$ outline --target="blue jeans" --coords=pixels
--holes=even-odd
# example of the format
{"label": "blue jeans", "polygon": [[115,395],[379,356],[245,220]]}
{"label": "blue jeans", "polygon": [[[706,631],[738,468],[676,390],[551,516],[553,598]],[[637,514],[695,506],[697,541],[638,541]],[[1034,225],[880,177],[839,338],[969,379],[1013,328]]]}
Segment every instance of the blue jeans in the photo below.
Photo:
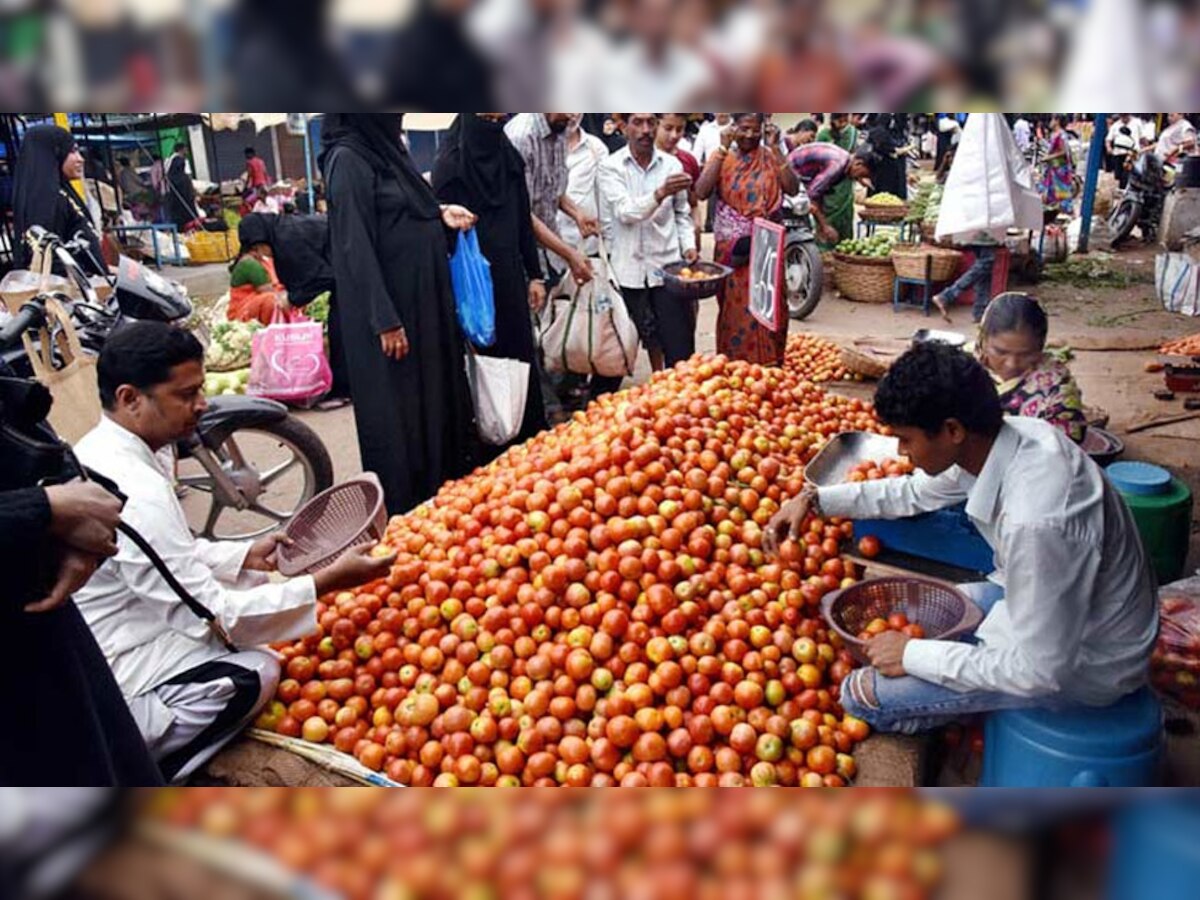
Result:
{"label": "blue jeans", "polygon": [[940,294],[949,307],[956,303],[960,295],[971,288],[975,287],[975,297],[973,307],[973,320],[979,323],[991,299],[991,291],[993,268],[996,248],[991,246],[977,246],[973,248],[976,255],[975,260],[966,272]]}
{"label": "blue jeans", "polygon": [[[847,713],[868,722],[876,731],[913,734],[939,727],[964,716],[1003,709],[1026,708],[1046,704],[1044,699],[1022,697],[991,691],[957,691],[913,676],[887,677],[880,675],[872,666],[853,671],[841,684],[840,702]],[[989,582],[959,586],[987,613],[1003,596],[1003,589]],[[869,702],[868,692],[874,693],[875,705]]]}

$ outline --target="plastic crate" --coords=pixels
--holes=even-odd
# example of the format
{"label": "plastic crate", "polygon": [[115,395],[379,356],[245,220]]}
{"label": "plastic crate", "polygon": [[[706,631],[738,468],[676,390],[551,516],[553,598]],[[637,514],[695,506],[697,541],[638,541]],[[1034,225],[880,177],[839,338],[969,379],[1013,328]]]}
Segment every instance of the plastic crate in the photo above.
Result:
{"label": "plastic crate", "polygon": [[961,505],[900,520],[855,520],[854,525],[855,538],[873,536],[878,538],[884,548],[978,572],[989,573],[995,568],[993,551],[974,526],[965,510],[965,503]]}
{"label": "plastic crate", "polygon": [[240,251],[240,244],[236,231],[212,232],[199,231],[186,234],[181,239],[187,247],[192,264],[222,263],[232,261]]}

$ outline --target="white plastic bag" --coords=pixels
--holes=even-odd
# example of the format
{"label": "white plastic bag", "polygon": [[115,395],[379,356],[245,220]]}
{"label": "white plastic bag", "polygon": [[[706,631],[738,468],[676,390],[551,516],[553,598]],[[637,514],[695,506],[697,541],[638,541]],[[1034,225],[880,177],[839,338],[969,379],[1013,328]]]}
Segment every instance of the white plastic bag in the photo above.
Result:
{"label": "white plastic bag", "polygon": [[1158,297],[1166,310],[1190,316],[1200,315],[1200,262],[1186,253],[1167,252],[1158,254],[1156,258],[1156,285]]}
{"label": "white plastic bag", "polygon": [[594,279],[580,289],[568,273],[564,288],[569,299],[556,299],[549,303],[539,319],[539,339],[547,371],[554,373],[592,374],[611,377],[632,375],[640,346],[637,329],[626,308],[620,288],[611,274],[604,241],[600,238],[600,257],[590,258]]}
{"label": "white plastic bag", "polygon": [[483,441],[491,445],[502,446],[513,440],[520,431],[524,417],[530,378],[530,364],[518,360],[484,356],[468,351],[465,360],[479,434]]}

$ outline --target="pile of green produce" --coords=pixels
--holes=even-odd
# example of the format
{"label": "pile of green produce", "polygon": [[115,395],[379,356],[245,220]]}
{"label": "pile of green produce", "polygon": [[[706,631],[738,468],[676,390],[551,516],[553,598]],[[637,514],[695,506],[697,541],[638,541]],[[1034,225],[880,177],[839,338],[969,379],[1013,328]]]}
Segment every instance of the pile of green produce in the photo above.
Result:
{"label": "pile of green produce", "polygon": [[883,192],[878,194],[872,195],[867,198],[867,204],[874,206],[905,206],[907,201],[890,192]]}
{"label": "pile of green produce", "polygon": [[875,258],[888,258],[897,242],[896,234],[879,231],[872,236],[867,238],[845,239],[835,246],[835,252],[848,255]]}
{"label": "pile of green produce", "polygon": [[225,372],[246,367],[250,365],[252,341],[254,333],[263,327],[258,321],[244,322],[227,320],[218,323],[213,326],[205,359],[206,366],[210,371]]}
{"label": "pile of green produce", "polygon": [[208,372],[206,375],[204,388],[206,396],[231,395],[245,394],[251,370],[247,367],[235,371],[225,372]]}
{"label": "pile of green produce", "polygon": [[327,330],[330,311],[330,293],[327,291],[316,297],[304,307],[304,312],[307,317],[322,324]]}
{"label": "pile of green produce", "polygon": [[942,190],[942,186],[933,181],[922,181],[910,205],[905,221],[911,223],[919,223],[925,220],[931,201],[939,205]]}

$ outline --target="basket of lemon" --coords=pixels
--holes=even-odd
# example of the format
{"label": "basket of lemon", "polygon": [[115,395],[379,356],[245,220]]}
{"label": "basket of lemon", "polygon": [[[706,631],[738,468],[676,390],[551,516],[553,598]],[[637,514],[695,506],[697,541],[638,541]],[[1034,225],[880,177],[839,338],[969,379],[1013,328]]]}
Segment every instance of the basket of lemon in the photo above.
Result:
{"label": "basket of lemon", "polygon": [[662,269],[664,285],[669,293],[682,299],[697,300],[714,296],[733,272],[732,268],[713,262],[698,261],[693,263],[682,262],[669,264]]}
{"label": "basket of lemon", "polygon": [[881,222],[902,221],[908,214],[908,205],[903,199],[893,194],[885,192],[865,198],[860,216],[865,220]]}

